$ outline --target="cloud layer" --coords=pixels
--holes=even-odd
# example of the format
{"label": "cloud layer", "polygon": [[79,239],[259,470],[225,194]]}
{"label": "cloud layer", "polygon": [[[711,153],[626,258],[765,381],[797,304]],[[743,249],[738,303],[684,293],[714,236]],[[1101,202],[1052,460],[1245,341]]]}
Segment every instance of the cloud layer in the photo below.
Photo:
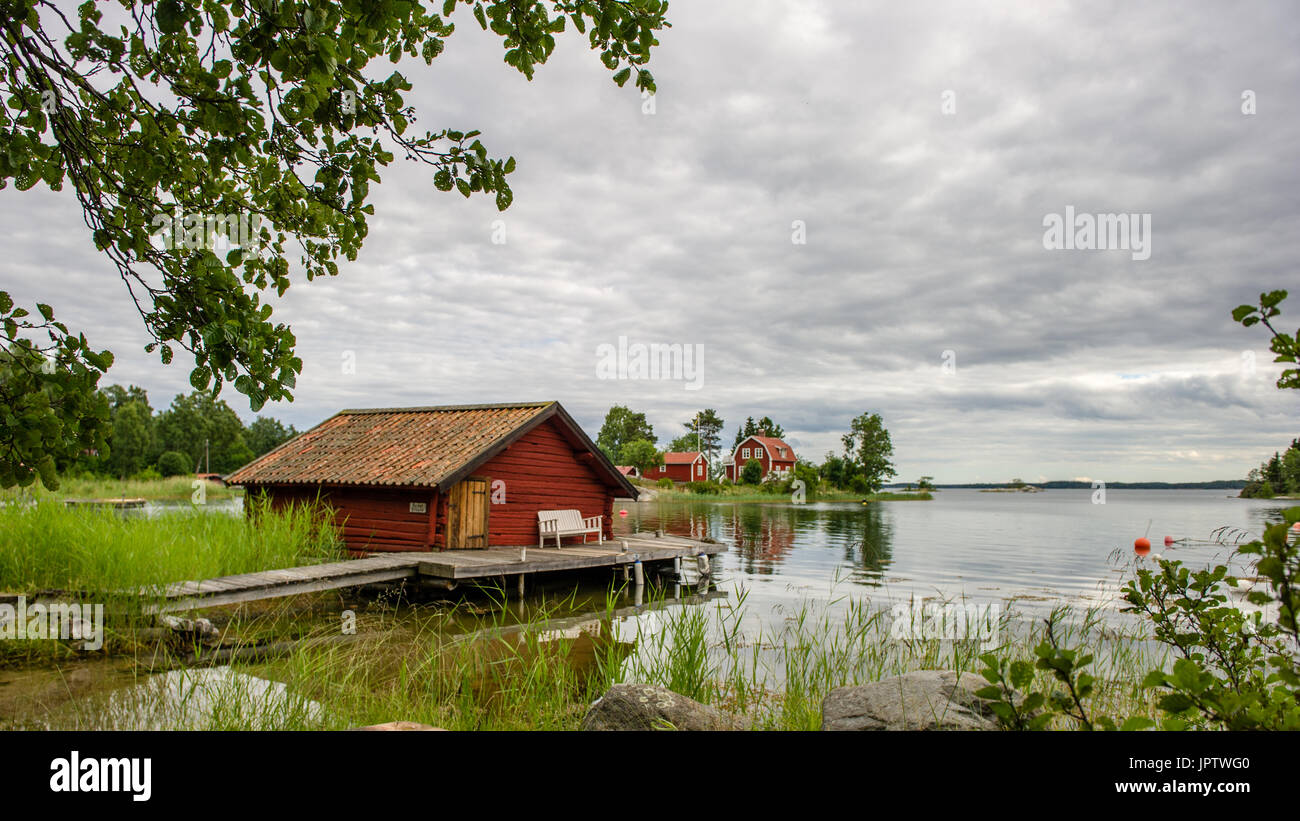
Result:
{"label": "cloud layer", "polygon": [[[293,326],[305,364],[295,403],[265,410],[305,428],[343,407],[559,399],[594,434],[612,403],[645,410],[664,444],[697,408],[714,407],[732,430],[748,415],[776,418],[801,456],[819,460],[862,411],[880,412],[893,437],[901,479],[933,474],[941,482],[1087,477],[1115,480],[1194,480],[1237,477],[1297,434],[1297,397],[1280,393],[1264,332],[1233,324],[1228,312],[1265,290],[1296,285],[1300,209],[1299,12],[1283,3],[1041,3],[992,10],[963,3],[868,4],[676,2],[652,66],[659,88],[650,114],[635,89],[618,89],[583,40],[570,32],[531,84],[501,62],[500,43],[465,16],[435,65],[405,64],[420,127],[478,128],[492,153],[517,157],[514,206],[499,215],[489,199],[440,194],[423,168],[396,162],[372,196],[376,211],[365,250],[333,280],[296,284],[277,304],[277,316]],[[0,191],[9,240],[5,286],[21,302],[50,301],[63,319],[118,356],[107,382],[140,383],[160,406],[186,387],[187,367],[158,365],[123,285],[93,248],[71,195]],[[1080,212],[1151,214],[1152,256],[1144,262],[1123,251],[1054,251],[1043,248],[1043,218],[1071,206]],[[704,347],[703,388],[687,391],[685,381],[599,380],[596,349],[619,339]],[[1256,113],[1241,111],[1249,89]]]}

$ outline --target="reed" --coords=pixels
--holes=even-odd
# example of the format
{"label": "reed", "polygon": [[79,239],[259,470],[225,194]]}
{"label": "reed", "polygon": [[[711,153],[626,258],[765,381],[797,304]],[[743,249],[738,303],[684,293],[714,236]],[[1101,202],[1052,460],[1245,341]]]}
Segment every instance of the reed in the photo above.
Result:
{"label": "reed", "polygon": [[[924,668],[978,672],[982,647],[975,641],[904,640],[891,637],[888,615],[860,596],[801,602],[777,627],[746,627],[745,591],[707,604],[678,605],[664,600],[660,590],[632,620],[616,615],[622,591],[611,588],[602,614],[562,617],[576,610],[572,596],[533,602],[526,609],[494,590],[487,610],[465,603],[436,607],[378,607],[361,614],[356,637],[343,641],[335,618],[320,619],[278,658],[232,662],[221,673],[176,669],[161,676],[142,676],[139,684],[109,708],[90,700],[70,718],[47,719],[42,726],[92,728],[156,727],[206,729],[338,730],[398,720],[413,721],[453,730],[577,730],[589,705],[613,684],[626,681],[662,685],[691,698],[749,718],[755,729],[812,731],[820,727],[822,702],[830,691]],[[1138,632],[1104,627],[1097,612],[1061,610],[1051,615],[1057,636],[1074,645],[1088,645],[1098,657],[1099,686],[1093,700],[1095,710],[1118,715],[1154,714],[1154,703],[1140,685],[1144,672],[1161,663]],[[1046,625],[1002,615],[999,651],[1030,659]],[[228,633],[245,637],[251,649],[283,630],[275,614],[264,614]],[[1050,689],[1056,684],[1044,672],[1034,686]],[[275,628],[258,629],[257,618]]]}
{"label": "reed", "polygon": [[335,560],[343,556],[342,545],[331,529],[322,525],[321,511],[302,506],[248,518],[201,512],[180,511],[149,517],[129,516],[108,508],[68,507],[53,499],[42,499],[32,506],[0,506],[0,590],[31,593],[41,589],[103,593],[182,580],[203,579]]}

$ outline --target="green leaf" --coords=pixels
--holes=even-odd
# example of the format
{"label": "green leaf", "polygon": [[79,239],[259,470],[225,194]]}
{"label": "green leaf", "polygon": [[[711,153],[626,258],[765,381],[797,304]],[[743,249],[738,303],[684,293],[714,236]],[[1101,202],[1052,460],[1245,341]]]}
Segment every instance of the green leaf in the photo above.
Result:
{"label": "green leaf", "polygon": [[1168,694],[1161,698],[1158,704],[1161,709],[1173,713],[1180,713],[1186,711],[1193,705],[1193,701],[1183,693],[1177,692]]}
{"label": "green leaf", "polygon": [[192,370],[189,379],[191,385],[197,390],[203,390],[207,388],[211,380],[211,372],[207,367],[199,366]]}

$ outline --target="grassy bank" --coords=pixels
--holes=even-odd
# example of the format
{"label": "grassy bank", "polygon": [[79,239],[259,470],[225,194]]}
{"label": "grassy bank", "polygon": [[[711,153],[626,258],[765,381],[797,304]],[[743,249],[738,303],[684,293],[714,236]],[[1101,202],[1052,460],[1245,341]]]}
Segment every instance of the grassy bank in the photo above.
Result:
{"label": "grassy bank", "polygon": [[[337,623],[321,627],[288,654],[271,661],[238,664],[221,677],[204,670],[174,671],[165,677],[145,677],[112,697],[113,709],[97,709],[94,698],[40,717],[30,712],[10,726],[121,730],[144,725],[176,729],[343,729],[404,719],[454,730],[577,730],[590,703],[616,682],[641,682],[659,685],[749,719],[755,730],[814,730],[820,728],[822,700],[835,687],[861,684],[922,668],[979,671],[981,646],[969,641],[901,640],[892,636],[888,614],[870,608],[864,599],[836,609],[806,603],[772,633],[744,634],[744,595],[700,606],[664,608],[660,617],[618,623],[612,616],[618,596],[612,592],[606,616],[595,615],[583,632],[548,630],[546,606],[532,610],[522,625],[504,615],[514,608],[497,608],[468,636],[456,611],[428,611],[420,618],[384,616],[372,620],[354,641],[340,642]],[[1163,660],[1148,654],[1138,636],[1104,633],[1094,614],[1076,613],[1073,622],[1057,615],[1057,636],[1072,644],[1089,646],[1098,658],[1099,680],[1092,704],[1096,712],[1155,715],[1154,698],[1140,686],[1143,674]],[[1014,625],[1005,617],[999,648],[1016,658],[1031,659],[1044,626]],[[1039,672],[1031,687],[1050,692],[1060,687],[1050,673]],[[190,709],[195,698],[203,702],[198,713]]]}
{"label": "grassy bank", "polygon": [[97,593],[183,580],[193,580],[309,564],[342,557],[341,545],[331,530],[317,526],[315,518],[304,509],[259,516],[256,525],[244,518],[222,514],[179,512],[151,517],[125,516],[109,508],[66,507],[57,499],[43,498],[32,506],[0,505],[0,590],[21,593],[52,589]]}
{"label": "grassy bank", "polygon": [[[58,491],[49,491],[38,485],[29,488],[0,491],[0,501],[25,502],[35,499],[100,499],[141,498],[151,501],[190,501],[196,491],[195,476],[181,476],[158,479],[115,479],[92,476],[62,477]],[[203,481],[203,492],[208,502],[221,501],[243,496],[243,488],[228,487],[216,482]]]}

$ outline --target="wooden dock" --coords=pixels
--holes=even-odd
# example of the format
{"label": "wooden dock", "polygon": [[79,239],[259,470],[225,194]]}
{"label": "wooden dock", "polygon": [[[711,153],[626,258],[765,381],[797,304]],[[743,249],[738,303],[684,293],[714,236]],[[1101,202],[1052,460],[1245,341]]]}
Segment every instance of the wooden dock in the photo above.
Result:
{"label": "wooden dock", "polygon": [[110,507],[120,509],[138,509],[146,506],[147,500],[143,498],[123,498],[77,499],[64,499],[65,507]]}
{"label": "wooden dock", "polygon": [[432,552],[407,552],[378,554],[354,560],[169,584],[161,588],[143,590],[139,593],[161,600],[149,609],[156,613],[179,612],[205,607],[228,605],[327,590],[412,579],[450,589],[469,581],[514,577],[522,587],[524,577],[539,574],[606,567],[614,568],[716,555],[725,550],[724,544],[651,533],[637,533],[606,542],[539,548],[535,545]]}

